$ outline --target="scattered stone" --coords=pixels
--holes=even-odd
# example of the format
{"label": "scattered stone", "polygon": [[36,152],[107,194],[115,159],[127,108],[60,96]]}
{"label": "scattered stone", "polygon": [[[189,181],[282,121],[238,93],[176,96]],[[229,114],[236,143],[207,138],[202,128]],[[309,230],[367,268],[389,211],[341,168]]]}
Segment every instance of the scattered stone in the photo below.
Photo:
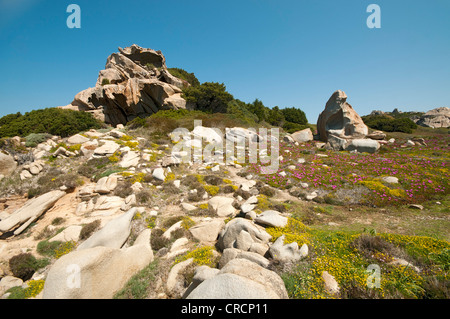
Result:
{"label": "scattered stone", "polygon": [[267,210],[262,213],[255,218],[255,222],[265,226],[272,227],[281,227],[279,228],[285,227],[288,221],[288,218],[281,216],[279,212],[272,210]]}
{"label": "scattered stone", "polygon": [[197,207],[191,204],[187,203],[181,203],[182,208],[186,211],[188,211],[186,212],[192,211],[197,209]]}
{"label": "scattered stone", "polygon": [[331,294],[337,294],[340,292],[340,288],[337,282],[333,276],[326,271],[323,271],[321,276],[324,282],[325,288],[326,291]]}
{"label": "scattered stone", "polygon": [[291,134],[292,139],[297,142],[301,143],[311,141],[313,140],[313,136],[312,132],[310,128],[306,128],[308,129],[301,130]]}
{"label": "scattered stone", "polygon": [[123,158],[119,164],[120,167],[125,168],[133,167],[138,165],[140,158],[140,153],[138,152],[132,151],[128,151]]}
{"label": "scattered stone", "polygon": [[14,287],[18,287],[23,285],[23,280],[19,278],[12,276],[7,275],[0,280],[0,294],[1,294],[9,289]]}
{"label": "scattered stone", "polygon": [[91,140],[90,139],[79,134],[75,134],[67,139],[67,143],[72,144],[82,144],[87,142]]}
{"label": "scattered stone", "polygon": [[165,177],[165,172],[163,168],[157,168],[153,171],[152,176],[156,179],[157,179],[161,181],[164,181],[166,176]]}
{"label": "scattered stone", "polygon": [[22,170],[22,172],[20,174],[20,179],[23,180],[27,179],[32,177],[32,174],[27,170]]}
{"label": "scattered stone", "polygon": [[114,175],[110,175],[110,176],[100,178],[97,183],[96,187],[94,188],[94,192],[101,194],[105,194],[109,193],[114,190],[117,186],[118,182],[118,178]]}
{"label": "scattered stone", "polygon": [[381,178],[382,181],[390,184],[398,184],[399,182],[399,181],[397,177],[390,176],[386,176]]}
{"label": "scattered stone", "polygon": [[215,196],[208,201],[208,205],[214,210],[219,217],[227,217],[235,215],[238,211],[233,207],[232,203],[234,202],[234,199],[232,198],[221,196]]}
{"label": "scattered stone", "polygon": [[373,131],[373,132],[367,135],[367,139],[368,138],[376,140],[384,140],[386,138],[386,134],[384,132],[380,131],[376,130],[378,131]]}
{"label": "scattered stone", "polygon": [[350,151],[351,151],[355,150],[360,153],[365,152],[370,153],[374,153],[379,150],[380,146],[380,144],[378,141],[370,139],[352,139],[347,145],[345,149],[345,150]]}
{"label": "scattered stone", "polygon": [[137,204],[136,195],[133,193],[125,198],[125,200],[121,206],[121,210],[123,211],[127,211]]}
{"label": "scattered stone", "polygon": [[98,147],[94,150],[94,154],[96,155],[105,156],[109,156],[114,154],[120,147],[120,145],[113,141],[105,140],[104,139],[104,143],[102,146]]}
{"label": "scattered stone", "polygon": [[404,144],[407,146],[415,146],[415,143],[413,141],[409,140]]}
{"label": "scattered stone", "polygon": [[293,242],[289,244],[284,245],[285,235],[281,235],[270,247],[269,252],[273,259],[283,262],[287,262],[291,261],[294,262],[299,260],[307,256],[308,252],[308,248],[306,244],[303,245],[301,249],[299,249],[297,242]]}
{"label": "scattered stone", "polygon": [[400,266],[410,267],[414,269],[415,271],[419,273],[421,272],[420,268],[417,267],[405,260],[400,258],[394,257],[393,256],[393,261],[392,261],[388,263],[389,265]]}
{"label": "scattered stone", "polygon": [[211,219],[213,220],[204,221],[197,224],[189,228],[190,233],[192,234],[194,238],[202,242],[212,242],[216,241],[220,232],[223,228],[225,226],[225,222],[221,219]]}
{"label": "scattered stone", "polygon": [[313,192],[307,195],[306,195],[305,199],[306,197],[306,200],[310,201],[316,198],[318,195],[316,191]]}
{"label": "scattered stone", "polygon": [[411,204],[407,207],[414,209],[424,210],[423,209],[425,208],[421,205],[417,204]]}
{"label": "scattered stone", "polygon": [[82,228],[82,226],[75,225],[71,225],[66,228],[61,232],[55,236],[49,239],[49,241],[60,241],[64,242],[73,241],[78,242],[80,233]]}

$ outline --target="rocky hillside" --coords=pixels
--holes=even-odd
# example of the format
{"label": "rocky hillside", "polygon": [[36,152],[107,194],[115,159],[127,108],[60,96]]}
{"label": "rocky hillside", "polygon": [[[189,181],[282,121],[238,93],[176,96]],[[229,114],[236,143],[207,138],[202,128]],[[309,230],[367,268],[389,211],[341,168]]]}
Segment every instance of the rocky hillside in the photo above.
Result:
{"label": "rocky hillside", "polygon": [[436,128],[446,128],[450,127],[450,108],[446,107],[440,107],[431,110],[427,112],[403,112],[395,109],[391,112],[385,112],[377,110],[372,112],[372,113],[366,117],[384,116],[391,117],[397,119],[407,118],[411,120],[418,125],[425,127]]}
{"label": "rocky hillside", "polygon": [[219,83],[199,83],[193,75],[179,68],[175,73],[189,81],[170,75],[161,52],[133,45],[110,56],[94,87],[80,92],[66,110],[54,109],[8,115],[0,119],[0,297],[5,298],[119,298],[186,299],[383,298],[449,298],[450,239],[449,234],[450,181],[449,170],[450,139],[446,131],[417,128],[413,133],[370,129],[347,100],[347,95],[339,89],[332,94],[317,122],[317,133],[307,123],[305,114],[297,108],[266,108],[259,99],[250,104],[237,100]]}
{"label": "rocky hillside", "polygon": [[[445,294],[448,266],[448,210],[439,214],[429,200],[447,204],[448,186],[448,141],[433,137],[412,141],[413,137],[380,140],[381,150],[375,154],[337,151],[323,148],[324,142],[313,140],[311,132],[280,136],[279,168],[276,174],[261,174],[262,163],[239,162],[235,156],[225,163],[196,160],[181,162],[185,154],[174,148],[181,143],[163,135],[150,135],[141,129],[132,130],[119,125],[114,128],[87,131],[65,138],[52,136],[34,147],[25,147],[25,141],[17,137],[9,145],[32,155],[28,161],[16,162],[13,156],[2,153],[3,177],[0,183],[0,268],[0,289],[4,298],[351,298],[364,296],[374,298],[434,298]],[[258,139],[258,135],[246,129],[236,128],[219,134],[199,125],[188,136],[202,139],[199,145],[195,146],[196,139],[185,139],[181,142],[198,148],[216,140]],[[379,287],[367,288],[368,265],[376,263],[383,273]],[[419,222],[424,226],[422,217],[436,233],[431,238],[411,226]],[[271,154],[270,149],[260,151],[260,156]],[[426,167],[423,177],[417,167]]]}

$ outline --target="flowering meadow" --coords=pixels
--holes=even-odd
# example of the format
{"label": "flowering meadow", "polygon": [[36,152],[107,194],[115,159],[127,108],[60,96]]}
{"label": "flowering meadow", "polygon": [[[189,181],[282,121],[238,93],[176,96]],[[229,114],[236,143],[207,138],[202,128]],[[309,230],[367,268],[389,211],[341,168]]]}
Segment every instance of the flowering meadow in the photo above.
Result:
{"label": "flowering meadow", "polygon": [[[379,233],[374,229],[341,228],[337,231],[331,226],[316,224],[303,224],[307,205],[292,212],[287,225],[283,228],[272,227],[266,229],[273,241],[284,235],[286,244],[295,242],[300,246],[307,243],[310,252],[307,258],[298,263],[293,269],[281,274],[291,298],[449,298],[448,291],[450,256],[450,243],[441,237],[418,236],[405,233]],[[273,187],[297,196],[292,190],[299,189],[303,195],[314,192],[318,195],[311,205],[319,205],[324,202],[328,205],[352,206],[354,213],[367,221],[367,209],[396,207],[396,212],[410,204],[436,204],[439,200],[447,204],[449,191],[450,136],[437,134],[424,137],[426,145],[403,146],[408,139],[398,139],[393,143],[383,144],[376,154],[341,152],[316,148],[316,142],[305,143],[297,146],[289,143],[280,143],[278,173],[270,175],[261,174],[261,164],[247,164],[247,172]],[[325,270],[334,277],[341,289],[338,295],[328,293],[324,287],[322,275]],[[380,280],[374,289],[369,288],[374,272],[367,270],[374,265],[379,268]],[[333,213],[333,206],[326,206],[329,210],[328,216]],[[412,218],[402,213],[402,219]],[[419,216],[431,220],[431,216]]]}
{"label": "flowering meadow", "polygon": [[[352,197],[358,193],[362,198],[357,203],[379,206],[409,204],[413,203],[417,204],[449,194],[450,184],[449,166],[450,162],[450,137],[446,135],[428,137],[425,141],[427,146],[419,145],[403,147],[404,141],[390,143],[382,145],[380,151],[374,154],[362,153],[339,152],[321,149],[317,149],[314,142],[307,143],[297,146],[286,143],[280,143],[280,155],[279,169],[276,174],[269,175],[261,174],[262,165],[258,163],[248,165],[248,171],[256,175],[271,186],[280,189],[288,189],[301,183],[308,183],[308,190],[335,197],[345,202],[355,202]],[[398,183],[394,184],[385,182],[381,179],[388,176],[398,178]]]}

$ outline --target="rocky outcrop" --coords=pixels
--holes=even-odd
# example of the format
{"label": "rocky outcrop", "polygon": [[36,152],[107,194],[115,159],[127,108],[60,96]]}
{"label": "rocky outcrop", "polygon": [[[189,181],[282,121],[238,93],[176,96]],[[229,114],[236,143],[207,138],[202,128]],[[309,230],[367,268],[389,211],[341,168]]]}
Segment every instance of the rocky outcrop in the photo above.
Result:
{"label": "rocky outcrop", "polygon": [[2,175],[6,176],[12,173],[16,169],[17,165],[17,164],[12,156],[5,152],[1,151],[0,152],[0,175]]}
{"label": "rocky outcrop", "polygon": [[326,104],[324,111],[319,116],[317,124],[317,128],[320,140],[324,142],[328,141],[330,135],[343,139],[364,138],[368,133],[368,128],[364,123],[360,116],[356,112],[349,103],[346,102],[347,96],[344,91],[339,90],[334,92]]}
{"label": "rocky outcrop", "polygon": [[57,260],[48,273],[45,283],[43,294],[43,299],[109,299],[137,272],[149,264],[153,259],[153,252],[150,246],[150,239],[151,229],[145,229],[138,237],[131,247],[120,249],[109,247],[99,246],[87,249],[74,251]]}
{"label": "rocky outcrop", "polygon": [[439,128],[441,127],[445,128],[450,127],[450,108],[448,107],[441,107],[429,111],[427,112],[417,120],[416,124],[427,127],[435,128]]}
{"label": "rocky outcrop", "polygon": [[61,198],[66,194],[64,191],[56,190],[47,193],[36,198],[31,199],[24,205],[13,213],[7,218],[0,221],[0,231],[5,232],[9,231],[17,227],[14,232],[15,236],[19,234],[27,227],[49,209]]}
{"label": "rocky outcrop", "polygon": [[181,89],[189,85],[187,82],[173,76],[168,72],[165,62],[165,58],[161,51],[143,48],[134,44],[124,49],[120,48],[118,53],[114,53],[109,56],[104,70],[100,71],[95,87],[89,88],[78,93],[70,104],[63,107],[76,110],[90,112],[97,118],[109,124],[116,125],[120,123],[124,124],[138,116],[143,116],[155,113],[162,109],[181,109],[186,108],[186,102],[181,96]]}
{"label": "rocky outcrop", "polygon": [[219,272],[214,272],[208,275],[206,280],[199,283],[198,277],[193,277],[197,280],[193,282],[199,286],[193,288],[186,298],[189,299],[287,299],[288,297],[283,281],[279,275],[251,261],[241,258],[236,258],[227,263]]}

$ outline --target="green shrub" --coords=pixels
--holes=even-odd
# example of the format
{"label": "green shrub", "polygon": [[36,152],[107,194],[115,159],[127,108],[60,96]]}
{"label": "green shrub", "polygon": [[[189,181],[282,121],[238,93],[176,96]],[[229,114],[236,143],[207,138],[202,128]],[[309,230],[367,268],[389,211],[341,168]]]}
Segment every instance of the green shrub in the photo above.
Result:
{"label": "green shrub", "polygon": [[90,113],[65,109],[53,108],[46,108],[28,112],[23,115],[20,114],[8,115],[1,118],[0,137],[27,136],[32,133],[47,133],[63,137],[71,136],[82,131],[88,130],[92,128],[97,129],[104,127],[103,123],[93,117]]}
{"label": "green shrub", "polygon": [[308,128],[310,128],[310,126],[286,121],[283,125],[282,127],[284,131],[285,131],[288,133],[292,133]]}
{"label": "green shrub", "polygon": [[195,104],[197,109],[202,111],[214,113],[218,112],[221,113],[226,113],[227,111],[228,103],[233,100],[233,96],[226,91],[226,87],[224,83],[209,82],[205,82],[198,86],[192,86],[187,88],[183,90],[183,96],[187,101]]}
{"label": "green shrub", "polygon": [[279,106],[276,106],[269,110],[268,124],[269,123],[275,126],[281,126],[284,124],[285,120],[285,118],[282,112],[278,107]]}
{"label": "green shrub", "polygon": [[101,85],[104,86],[102,85],[106,85],[110,84],[110,83],[109,79],[105,78],[103,78],[102,81]]}
{"label": "green shrub", "polygon": [[247,103],[241,101],[236,99],[235,99],[228,103],[227,112],[227,113],[236,117],[247,123],[249,125],[254,125],[257,121],[258,123],[258,116],[252,113],[249,109]]}
{"label": "green shrub", "polygon": [[25,281],[31,278],[35,271],[48,265],[48,259],[36,259],[32,254],[28,253],[23,253],[12,257],[9,261],[9,266],[12,272],[15,277],[20,278]]}
{"label": "green shrub", "polygon": [[32,133],[25,137],[25,146],[28,147],[35,147],[39,144],[44,142],[51,137],[49,134],[45,133]]}
{"label": "green shrub", "polygon": [[362,118],[365,124],[371,128],[377,130],[388,132],[402,132],[410,134],[413,130],[417,128],[417,126],[411,119],[407,118],[394,118],[390,116],[386,115],[369,115],[367,116],[363,116]]}
{"label": "green shrub", "polygon": [[258,122],[267,121],[267,120],[269,116],[269,108],[265,107],[261,100],[255,99],[255,101],[254,102],[247,105],[247,107],[251,113],[255,114],[257,116],[258,120]]}

